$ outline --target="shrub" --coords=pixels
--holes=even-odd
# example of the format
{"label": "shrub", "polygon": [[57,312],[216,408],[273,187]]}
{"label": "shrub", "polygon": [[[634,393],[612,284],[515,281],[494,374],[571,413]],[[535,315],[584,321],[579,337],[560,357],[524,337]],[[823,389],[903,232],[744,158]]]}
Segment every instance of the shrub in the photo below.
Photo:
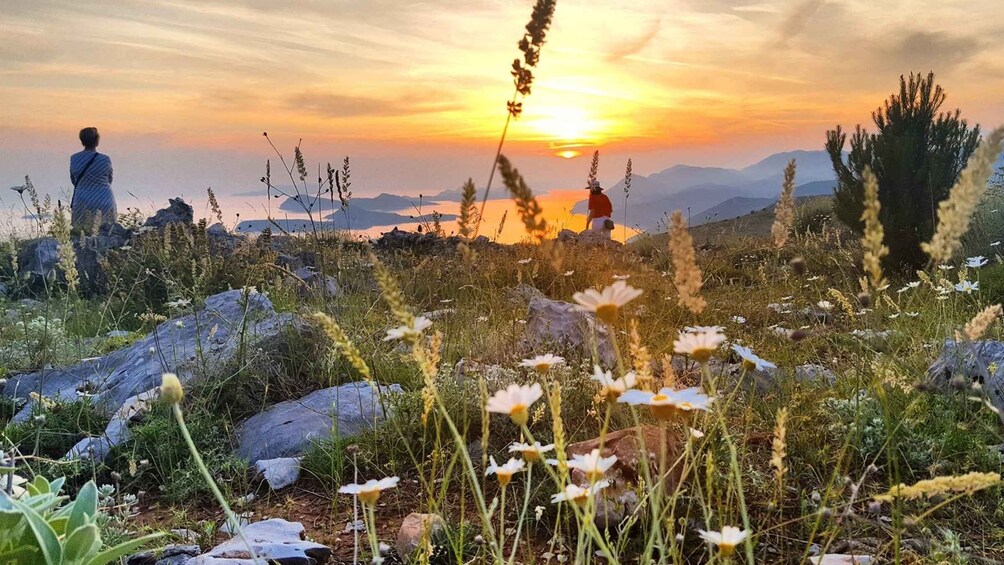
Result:
{"label": "shrub", "polygon": [[978,126],[970,128],[959,112],[938,113],[947,96],[940,85],[935,85],[933,72],[924,77],[911,73],[909,78],[901,76],[899,93],[893,95],[871,116],[879,132],[870,134],[859,125],[850,141],[850,153],[844,162],[844,147],[847,136],[839,126],[827,133],[826,149],[830,155],[838,181],[835,196],[834,211],[838,218],[859,234],[863,231],[862,217],[864,194],[862,173],[869,166],[878,178],[881,218],[890,252],[888,260],[893,264],[920,267],[927,261],[919,243],[928,241],[934,233],[936,222],[936,203],[945,199],[979,142],[980,131]]}

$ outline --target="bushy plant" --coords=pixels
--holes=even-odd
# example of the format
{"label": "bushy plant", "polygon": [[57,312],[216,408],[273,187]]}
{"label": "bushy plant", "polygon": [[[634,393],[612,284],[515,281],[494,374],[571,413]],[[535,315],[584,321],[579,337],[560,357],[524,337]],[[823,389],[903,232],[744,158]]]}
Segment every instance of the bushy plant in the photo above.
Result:
{"label": "bushy plant", "polygon": [[911,73],[909,77],[901,76],[899,93],[893,95],[871,115],[878,132],[870,133],[858,125],[850,141],[850,152],[845,163],[844,152],[847,135],[840,126],[827,133],[826,149],[830,155],[838,182],[835,192],[834,211],[838,218],[858,233],[863,233],[864,187],[862,173],[869,166],[878,179],[882,222],[890,252],[888,260],[894,264],[920,268],[927,259],[919,243],[929,241],[935,230],[937,204],[946,197],[979,143],[980,131],[978,126],[970,127],[957,110],[953,112],[939,112],[947,97],[941,85],[935,85],[933,72],[925,76]]}
{"label": "bushy plant", "polygon": [[25,484],[25,492],[16,497],[0,491],[0,559],[3,563],[34,563],[76,565],[100,565],[116,561],[162,536],[158,533],[143,536],[106,548],[102,538],[101,517],[98,506],[99,492],[93,481],[86,483],[72,502],[59,494],[64,482],[61,478],[51,482],[38,475],[34,480]]}

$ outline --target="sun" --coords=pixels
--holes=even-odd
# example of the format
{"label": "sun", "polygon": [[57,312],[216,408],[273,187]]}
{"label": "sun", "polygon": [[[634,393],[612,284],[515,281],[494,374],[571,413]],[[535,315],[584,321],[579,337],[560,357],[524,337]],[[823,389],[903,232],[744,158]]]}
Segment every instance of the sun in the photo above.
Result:
{"label": "sun", "polygon": [[595,123],[584,109],[571,106],[557,107],[542,108],[538,114],[539,117],[533,118],[528,125],[535,131],[544,136],[563,142],[580,142],[589,140],[596,130]]}

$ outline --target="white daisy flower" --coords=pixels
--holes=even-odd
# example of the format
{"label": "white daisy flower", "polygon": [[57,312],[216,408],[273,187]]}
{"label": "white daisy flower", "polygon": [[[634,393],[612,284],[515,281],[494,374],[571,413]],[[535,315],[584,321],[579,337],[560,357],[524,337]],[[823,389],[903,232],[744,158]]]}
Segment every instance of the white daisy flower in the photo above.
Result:
{"label": "white daisy flower", "polygon": [[594,364],[594,371],[590,378],[601,385],[600,395],[604,397],[609,401],[614,401],[623,393],[637,385],[637,376],[635,372],[628,372],[622,377],[614,379],[611,371],[603,371],[600,366]]}
{"label": "white daisy flower", "polygon": [[165,303],[166,306],[171,309],[179,309],[187,306],[191,304],[191,299],[183,298]]}
{"label": "white daisy flower", "polygon": [[818,302],[817,301],[817,306],[821,309],[827,311],[832,310],[833,306],[834,305],[830,302],[826,300],[822,300]]}
{"label": "white daisy flower", "polygon": [[619,397],[619,402],[631,405],[645,405],[649,407],[654,417],[660,420],[667,421],[675,420],[696,410],[708,410],[714,398],[706,395],[695,387],[679,390],[674,390],[667,387],[656,393],[634,389],[626,392]]}
{"label": "white daisy flower", "polygon": [[512,443],[509,447],[509,453],[519,453],[527,463],[533,463],[539,461],[544,453],[546,453],[554,449],[554,444],[542,445],[537,441],[532,444],[517,442]]}
{"label": "white daisy flower", "polygon": [[744,317],[739,315],[735,315],[731,317],[731,319],[734,323],[741,325],[746,323],[747,319]]}
{"label": "white daisy flower", "polygon": [[560,502],[571,502],[582,507],[587,503],[589,498],[596,495],[600,491],[610,485],[609,481],[604,479],[593,484],[587,488],[572,484],[566,486],[563,492],[552,495],[551,499],[552,503],[556,504]]}
{"label": "white daisy flower", "polygon": [[747,370],[763,371],[767,369],[774,369],[778,367],[773,363],[765,360],[754,354],[751,349],[737,344],[732,344],[732,350],[742,358],[742,367]]}
{"label": "white daisy flower", "polygon": [[528,264],[534,260],[531,258],[526,258],[524,259],[518,260],[517,263],[523,265]]}
{"label": "white daisy flower", "polygon": [[425,329],[431,328],[432,322],[429,318],[423,316],[419,316],[413,319],[412,326],[404,325],[387,330],[384,341],[390,341],[404,339],[417,339]]}
{"label": "white daisy flower", "polygon": [[979,268],[988,264],[989,262],[985,257],[981,256],[975,256],[967,259],[966,264],[967,268]]}
{"label": "white daisy flower", "polygon": [[342,486],[338,490],[339,493],[357,495],[360,501],[371,506],[376,503],[382,491],[396,487],[399,482],[399,477],[393,476],[378,480],[370,480],[363,484],[351,484]]}
{"label": "white daisy flower", "polygon": [[713,327],[700,327],[688,328],[696,331],[686,331],[680,332],[678,337],[673,344],[675,353],[689,355],[700,363],[706,363],[714,352],[726,339],[721,327],[715,326]]}
{"label": "white daisy flower", "polygon": [[563,276],[568,277],[572,276],[575,272],[574,270],[570,270],[563,273]]}
{"label": "white daisy flower", "polygon": [[543,355],[538,355],[532,358],[525,359],[520,363],[520,367],[529,368],[533,369],[539,374],[546,374],[553,366],[563,364],[565,363],[565,358],[548,353]]}
{"label": "white daisy flower", "polygon": [[590,453],[585,455],[579,454],[574,454],[571,460],[567,462],[568,469],[577,469],[583,472],[591,484],[599,481],[608,470],[615,464],[618,458],[615,454],[608,457],[601,457],[599,449],[593,449]]}
{"label": "white daisy flower", "polygon": [[581,311],[594,312],[598,318],[608,323],[614,323],[617,319],[619,309],[642,294],[642,290],[631,287],[624,281],[617,281],[600,291],[589,289],[583,292],[578,292],[573,295],[573,300],[578,304],[577,308]]}
{"label": "white daisy flower", "polygon": [[938,265],[938,269],[945,271],[952,270],[954,269],[954,266],[949,265],[945,264],[940,264],[942,265]]}
{"label": "white daisy flower", "polygon": [[521,459],[510,458],[504,465],[498,465],[493,457],[490,457],[490,463],[486,470],[485,476],[494,474],[502,487],[505,488],[509,483],[514,474],[521,471],[525,468],[526,463]]}
{"label": "white daisy flower", "polygon": [[955,285],[955,291],[970,294],[975,291],[979,291],[979,282],[972,282],[967,280],[959,283]]}
{"label": "white daisy flower", "polygon": [[536,383],[526,386],[511,384],[506,389],[497,391],[487,402],[485,409],[489,412],[505,414],[509,415],[513,422],[521,426],[527,424],[529,413],[529,407],[543,395],[542,387]]}
{"label": "white daisy flower", "polygon": [[909,317],[917,317],[921,314],[918,312],[905,312],[905,315]]}
{"label": "white daisy flower", "polygon": [[723,556],[730,556],[738,545],[744,541],[748,536],[748,532],[732,526],[724,526],[720,532],[712,531],[698,530],[700,537],[709,543],[716,545]]}

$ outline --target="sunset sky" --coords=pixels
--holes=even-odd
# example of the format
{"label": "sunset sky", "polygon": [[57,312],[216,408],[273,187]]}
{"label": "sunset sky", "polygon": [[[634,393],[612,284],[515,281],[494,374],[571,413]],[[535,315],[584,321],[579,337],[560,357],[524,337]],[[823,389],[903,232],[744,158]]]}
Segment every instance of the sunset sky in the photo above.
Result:
{"label": "sunset sky", "polygon": [[[55,194],[68,187],[67,157],[78,149],[78,128],[94,124],[103,132],[102,151],[112,155],[116,170],[115,191],[160,203],[169,195],[201,196],[209,185],[225,196],[255,193],[270,151],[261,134],[265,129],[287,155],[300,137],[309,163],[339,162],[346,153],[352,157],[357,195],[387,191],[414,193],[458,187],[469,175],[484,184],[512,88],[508,71],[533,4],[530,0],[445,0],[421,2],[386,0],[171,0],[156,2],[118,1],[5,0],[0,19],[0,188],[18,184],[29,173],[39,188]],[[743,166],[778,150],[821,148],[826,127],[863,122],[895,87],[901,72],[934,70],[949,93],[949,105],[974,122],[994,126],[1004,122],[1004,21],[999,0],[808,0],[786,1],[720,0],[560,0],[524,116],[514,124],[506,151],[536,189],[574,188],[584,183],[589,158],[563,159],[555,154],[567,143],[599,147],[603,158],[600,177],[611,184],[622,175],[624,159],[633,156],[636,173],[645,174],[679,163]]]}

